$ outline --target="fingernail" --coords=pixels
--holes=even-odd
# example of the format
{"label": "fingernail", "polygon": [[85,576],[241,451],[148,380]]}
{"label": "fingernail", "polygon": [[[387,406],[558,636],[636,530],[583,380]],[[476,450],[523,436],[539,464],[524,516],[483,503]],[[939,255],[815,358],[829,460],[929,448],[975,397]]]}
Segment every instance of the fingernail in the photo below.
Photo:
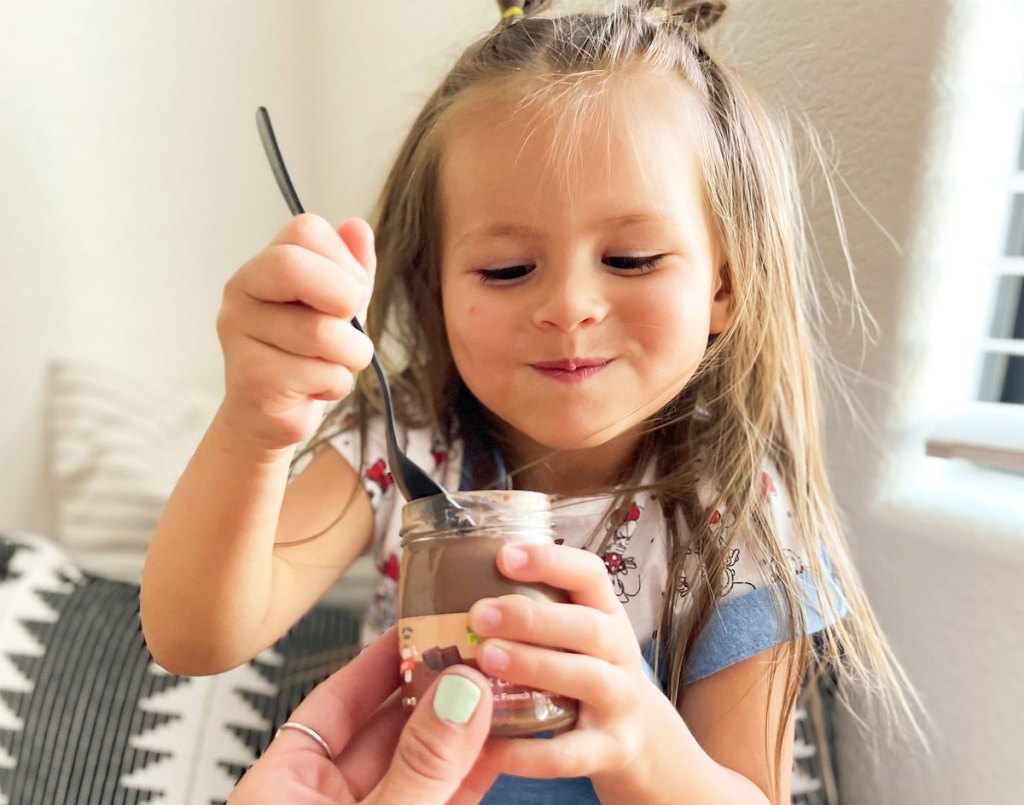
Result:
{"label": "fingernail", "polygon": [[470,720],[481,698],[481,691],[475,684],[461,675],[452,673],[442,676],[437,688],[433,702],[433,708],[438,717],[447,722],[459,725],[464,725]]}
{"label": "fingernail", "polygon": [[472,616],[472,622],[475,632],[488,632],[498,625],[501,620],[501,615],[500,610],[493,606],[489,605],[478,605],[473,609]]}
{"label": "fingernail", "polygon": [[526,565],[528,558],[527,553],[521,548],[509,545],[503,546],[503,560],[506,568],[514,570],[522,568]]}
{"label": "fingernail", "polygon": [[510,663],[510,654],[493,642],[489,641],[482,646],[478,658],[481,665],[486,667],[487,671],[494,673],[499,673],[507,669]]}

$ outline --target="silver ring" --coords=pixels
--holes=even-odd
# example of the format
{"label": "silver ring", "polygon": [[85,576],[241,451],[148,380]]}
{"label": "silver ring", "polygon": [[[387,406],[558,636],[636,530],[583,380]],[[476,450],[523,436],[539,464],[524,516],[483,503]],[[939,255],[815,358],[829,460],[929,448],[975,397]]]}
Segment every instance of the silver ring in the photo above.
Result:
{"label": "silver ring", "polygon": [[324,738],[311,728],[298,722],[289,721],[282,724],[274,735],[275,740],[284,729],[293,729],[303,733],[317,742],[324,751],[328,759],[333,759],[334,756]]}

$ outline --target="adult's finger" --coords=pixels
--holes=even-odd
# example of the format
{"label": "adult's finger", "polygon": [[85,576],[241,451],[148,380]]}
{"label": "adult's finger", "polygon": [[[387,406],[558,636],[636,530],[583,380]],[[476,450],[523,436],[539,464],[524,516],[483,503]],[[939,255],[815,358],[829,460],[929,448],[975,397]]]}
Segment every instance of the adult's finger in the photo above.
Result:
{"label": "adult's finger", "polygon": [[[479,801],[493,777],[484,778],[479,772],[471,774],[488,734],[492,708],[490,685],[481,674],[465,666],[454,666],[446,671],[428,690],[409,719],[399,739],[391,765],[380,783],[365,801],[379,803],[409,802],[428,803],[445,803],[454,798],[458,803],[474,803]],[[468,777],[474,790],[469,790],[464,783]]]}
{"label": "adult's finger", "polygon": [[395,695],[378,708],[360,730],[351,737],[348,744],[335,759],[335,763],[345,780],[355,801],[362,802],[382,780],[390,765],[401,733],[411,714],[402,708],[399,695]]}
{"label": "adult's finger", "polygon": [[[391,629],[364,650],[353,660],[314,689],[293,713],[289,720],[306,725],[323,737],[334,755],[338,755],[358,729],[399,685],[398,666],[400,661],[396,631]],[[319,750],[308,736],[294,730],[286,730],[274,740],[268,752],[276,746]]]}

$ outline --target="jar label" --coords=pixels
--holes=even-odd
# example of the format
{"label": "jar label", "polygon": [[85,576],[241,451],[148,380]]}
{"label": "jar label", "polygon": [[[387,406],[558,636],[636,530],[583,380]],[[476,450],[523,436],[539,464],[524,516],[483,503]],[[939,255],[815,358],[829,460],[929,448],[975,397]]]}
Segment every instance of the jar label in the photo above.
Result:
{"label": "jar label", "polygon": [[[450,665],[461,664],[478,668],[475,658],[477,647],[483,640],[470,629],[467,612],[400,618],[398,624],[401,661],[402,705],[411,710],[440,673]],[[492,734],[521,734],[549,729],[549,722],[563,720],[569,711],[575,714],[575,703],[562,696],[488,677],[493,694]]]}

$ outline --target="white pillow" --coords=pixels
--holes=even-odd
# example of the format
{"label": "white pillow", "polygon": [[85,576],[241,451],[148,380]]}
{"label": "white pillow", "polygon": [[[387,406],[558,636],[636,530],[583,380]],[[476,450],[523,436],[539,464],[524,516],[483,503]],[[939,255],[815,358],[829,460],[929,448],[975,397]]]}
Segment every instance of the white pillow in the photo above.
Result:
{"label": "white pillow", "polygon": [[219,402],[219,395],[203,390],[141,379],[94,363],[62,360],[51,365],[49,408],[52,486],[55,494],[56,538],[82,570],[109,578],[138,583],[149,538],[172,489],[207,428]]}
{"label": "white pillow", "polygon": [[[54,538],[84,572],[114,580],[140,584],[146,549],[165,503],[206,430],[220,402],[220,396],[208,391],[140,378],[90,362],[60,361],[51,364],[49,399],[52,487],[55,494],[56,525]],[[372,558],[364,555],[322,598],[324,604],[358,610],[366,607],[379,577]]]}

